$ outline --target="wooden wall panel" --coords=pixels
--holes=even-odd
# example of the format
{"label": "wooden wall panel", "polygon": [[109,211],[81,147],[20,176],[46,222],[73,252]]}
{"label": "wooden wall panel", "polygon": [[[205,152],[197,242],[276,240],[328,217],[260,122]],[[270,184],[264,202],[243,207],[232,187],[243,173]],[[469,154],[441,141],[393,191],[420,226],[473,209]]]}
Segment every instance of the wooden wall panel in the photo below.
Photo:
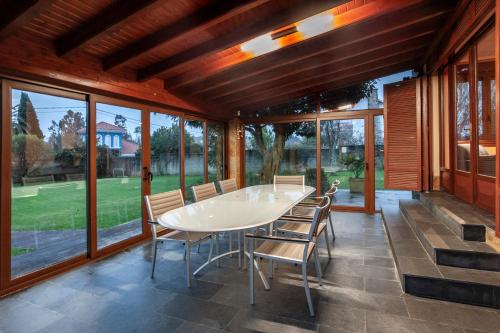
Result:
{"label": "wooden wall panel", "polygon": [[[496,0],[496,7],[495,42],[495,78],[497,83],[500,82],[500,14],[500,0]],[[500,158],[497,157],[496,162],[496,201],[496,236],[500,238]],[[500,84],[496,84],[495,88],[496,102],[496,130],[496,141],[497,153],[500,148],[500,112],[497,110],[500,110]]]}
{"label": "wooden wall panel", "polygon": [[481,208],[493,213],[495,212],[495,181],[488,181],[477,178],[477,184],[476,205]]}
{"label": "wooden wall panel", "polygon": [[419,94],[419,80],[410,80],[384,86],[385,102],[384,114],[385,128],[385,189],[410,190],[420,191],[422,187],[422,170],[421,141],[420,110],[417,106],[420,102],[416,99]]}
{"label": "wooden wall panel", "polygon": [[27,35],[20,34],[5,41],[0,49],[0,74],[24,78],[84,91],[90,93],[95,93],[113,97],[125,97],[137,101],[154,103],[159,106],[195,113],[203,113],[203,111],[165,90],[163,80],[155,79],[142,83],[137,82],[135,73],[125,70],[109,72],[103,72],[99,60],[83,53],[74,53],[70,59],[58,58],[52,45],[46,42]]}
{"label": "wooden wall panel", "polygon": [[473,183],[473,178],[471,174],[463,173],[465,172],[455,171],[454,174],[454,194],[461,199],[467,202],[472,204],[474,202],[473,189],[474,184]]}

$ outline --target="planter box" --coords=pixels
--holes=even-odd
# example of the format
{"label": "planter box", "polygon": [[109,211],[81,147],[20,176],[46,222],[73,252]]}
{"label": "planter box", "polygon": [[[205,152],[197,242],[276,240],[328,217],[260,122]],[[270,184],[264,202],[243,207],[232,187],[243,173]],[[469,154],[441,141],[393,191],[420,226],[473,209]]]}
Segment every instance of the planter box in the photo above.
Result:
{"label": "planter box", "polygon": [[349,178],[349,183],[350,193],[364,193],[365,181],[365,179],[363,178]]}

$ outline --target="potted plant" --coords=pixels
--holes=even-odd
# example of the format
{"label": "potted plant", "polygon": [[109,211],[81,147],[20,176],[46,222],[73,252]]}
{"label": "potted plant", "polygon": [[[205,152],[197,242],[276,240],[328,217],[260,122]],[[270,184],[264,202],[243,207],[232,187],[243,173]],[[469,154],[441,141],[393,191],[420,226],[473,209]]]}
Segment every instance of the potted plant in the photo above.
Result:
{"label": "potted plant", "polygon": [[365,179],[360,177],[365,169],[365,163],[364,158],[355,157],[351,154],[343,159],[342,164],[350,171],[354,172],[354,177],[349,177],[349,187],[351,193],[364,193],[364,189]]}

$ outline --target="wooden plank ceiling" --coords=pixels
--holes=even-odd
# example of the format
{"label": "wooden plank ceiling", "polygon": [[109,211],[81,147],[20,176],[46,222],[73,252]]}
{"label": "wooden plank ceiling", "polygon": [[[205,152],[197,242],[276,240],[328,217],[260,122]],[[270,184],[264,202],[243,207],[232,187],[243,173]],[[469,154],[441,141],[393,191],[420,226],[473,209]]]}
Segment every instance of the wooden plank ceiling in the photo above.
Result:
{"label": "wooden plank ceiling", "polygon": [[[21,30],[51,43],[60,57],[70,57],[76,52],[84,52],[101,60],[103,71],[126,69],[136,71],[138,82],[161,77],[167,90],[185,99],[227,115],[278,103],[304,95],[347,86],[396,72],[420,67],[442,25],[455,8],[455,1],[405,0],[233,0],[229,1],[209,0],[84,0],[0,0],[10,10],[0,13],[0,41]],[[281,48],[259,56],[254,56],[241,50],[241,43],[288,26],[326,10],[331,10],[334,20],[331,30],[311,38],[300,38],[298,31],[280,39]]]}

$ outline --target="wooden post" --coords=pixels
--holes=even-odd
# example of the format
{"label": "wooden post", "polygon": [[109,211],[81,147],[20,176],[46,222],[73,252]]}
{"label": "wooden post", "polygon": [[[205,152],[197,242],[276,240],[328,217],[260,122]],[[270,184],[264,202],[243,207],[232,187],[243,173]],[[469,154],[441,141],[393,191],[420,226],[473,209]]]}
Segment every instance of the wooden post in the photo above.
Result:
{"label": "wooden post", "polygon": [[496,236],[500,238],[500,157],[499,159],[498,154],[500,147],[500,94],[500,86],[499,82],[500,78],[500,0],[496,0],[496,8],[495,31],[495,79],[496,83],[495,88],[496,104],[496,148],[497,152],[496,165]]}
{"label": "wooden post", "polygon": [[242,136],[244,135],[238,130],[244,130],[240,127],[242,126],[241,122],[239,118],[235,118],[229,121],[228,126],[228,167],[229,165],[228,176],[230,178],[235,178],[239,188],[240,187],[244,186],[244,175],[242,166],[242,162],[243,158],[244,148],[241,143],[243,139]]}

